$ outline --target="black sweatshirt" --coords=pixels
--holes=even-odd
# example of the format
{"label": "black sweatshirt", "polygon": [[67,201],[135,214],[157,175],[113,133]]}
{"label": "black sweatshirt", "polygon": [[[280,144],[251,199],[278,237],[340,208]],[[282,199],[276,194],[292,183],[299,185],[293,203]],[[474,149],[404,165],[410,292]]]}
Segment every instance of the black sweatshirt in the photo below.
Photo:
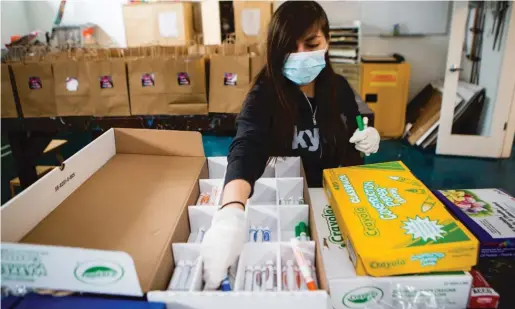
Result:
{"label": "black sweatshirt", "polygon": [[358,151],[354,149],[354,144],[347,143],[348,148],[346,157],[342,160],[327,158],[323,153],[321,143],[327,142],[319,136],[319,129],[318,124],[324,120],[320,113],[313,113],[318,110],[317,106],[323,103],[318,101],[325,96],[317,94],[330,92],[328,79],[333,77],[336,87],[336,99],[340,113],[340,117],[351,136],[357,127],[355,118],[359,113],[353,90],[343,76],[330,73],[325,68],[316,80],[315,98],[307,98],[298,87],[292,87],[297,103],[297,117],[291,147],[285,147],[277,153],[270,153],[270,140],[274,135],[271,126],[272,120],[279,120],[285,116],[273,114],[274,107],[280,103],[271,81],[265,80],[258,81],[246,97],[240,114],[236,122],[237,126],[237,132],[229,150],[228,163],[225,184],[236,179],[246,180],[253,189],[255,181],[263,174],[269,157],[301,156],[309,187],[320,187],[322,183],[322,169],[333,168],[342,165],[346,166],[363,164]]}

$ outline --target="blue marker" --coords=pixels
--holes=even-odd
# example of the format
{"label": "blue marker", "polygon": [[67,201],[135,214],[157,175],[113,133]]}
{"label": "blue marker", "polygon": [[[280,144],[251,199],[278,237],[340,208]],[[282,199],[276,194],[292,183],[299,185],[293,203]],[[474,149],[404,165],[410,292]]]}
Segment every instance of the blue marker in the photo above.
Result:
{"label": "blue marker", "polygon": [[252,242],[257,242],[257,241],[258,235],[257,237],[258,230],[255,226],[251,226],[249,232],[249,241]]}
{"label": "blue marker", "polygon": [[228,291],[232,291],[232,289],[230,283],[228,275],[221,283],[221,291],[227,292]]}
{"label": "blue marker", "polygon": [[267,242],[271,241],[271,231],[269,227],[265,227],[261,230],[263,237],[263,242]]}

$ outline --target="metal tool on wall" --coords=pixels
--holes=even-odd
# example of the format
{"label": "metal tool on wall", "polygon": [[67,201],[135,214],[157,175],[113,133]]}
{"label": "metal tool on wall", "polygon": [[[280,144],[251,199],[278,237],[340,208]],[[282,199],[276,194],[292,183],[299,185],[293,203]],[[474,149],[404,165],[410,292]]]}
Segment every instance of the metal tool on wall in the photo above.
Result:
{"label": "metal tool on wall", "polygon": [[[501,43],[502,38],[506,21],[506,16],[509,6],[509,1],[497,1],[499,2],[491,3],[493,7],[492,12],[494,16],[494,21],[492,27],[492,31],[491,33],[495,35],[492,50],[495,50],[497,44],[497,50],[500,51]],[[493,33],[495,29],[495,34]]]}

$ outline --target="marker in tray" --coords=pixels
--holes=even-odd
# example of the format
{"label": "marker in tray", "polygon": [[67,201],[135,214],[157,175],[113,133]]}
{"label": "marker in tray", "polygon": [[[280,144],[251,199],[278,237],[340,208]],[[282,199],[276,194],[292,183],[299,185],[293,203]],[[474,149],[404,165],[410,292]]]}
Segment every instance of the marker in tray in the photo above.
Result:
{"label": "marker in tray", "polygon": [[252,242],[256,242],[257,240],[257,235],[258,231],[257,227],[253,226],[251,226],[249,230],[249,241]]}
{"label": "marker in tray", "polygon": [[253,291],[261,291],[262,278],[260,277],[262,276],[261,267],[257,266],[256,265],[253,269]]}
{"label": "marker in tray", "polygon": [[205,229],[202,227],[198,229],[197,235],[195,239],[195,243],[202,243],[205,233]]}
{"label": "marker in tray", "polygon": [[173,274],[167,290],[176,290],[178,289],[178,285],[181,277],[181,274],[183,270],[185,262],[184,260],[180,260],[176,263],[178,264],[175,266]]}
{"label": "marker in tray", "polygon": [[271,232],[270,228],[265,226],[266,227],[263,227],[261,231],[262,235],[262,238],[264,242],[270,242],[271,240]]}
{"label": "marker in tray", "polygon": [[252,291],[253,289],[253,270],[252,266],[246,266],[245,270],[244,285],[244,290],[247,291]]}
{"label": "marker in tray", "polygon": [[228,275],[221,283],[220,287],[221,291],[227,292],[228,291],[232,291],[231,285],[229,279]]}
{"label": "marker in tray", "polygon": [[317,289],[316,284],[312,276],[312,270],[307,261],[308,261],[304,256],[300,246],[300,242],[296,238],[292,238],[290,242],[293,252],[301,273],[306,283],[308,290],[313,291]]}

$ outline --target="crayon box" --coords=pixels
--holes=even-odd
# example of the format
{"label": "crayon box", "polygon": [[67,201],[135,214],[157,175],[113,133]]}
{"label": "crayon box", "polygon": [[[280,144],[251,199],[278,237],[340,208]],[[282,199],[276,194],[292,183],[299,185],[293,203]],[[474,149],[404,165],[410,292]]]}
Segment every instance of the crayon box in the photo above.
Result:
{"label": "crayon box", "polygon": [[401,161],[324,170],[324,188],[346,242],[347,247],[357,275],[384,276],[407,274],[452,271],[468,271],[477,263],[478,241],[465,227],[452,216],[430,190],[419,181]]}

